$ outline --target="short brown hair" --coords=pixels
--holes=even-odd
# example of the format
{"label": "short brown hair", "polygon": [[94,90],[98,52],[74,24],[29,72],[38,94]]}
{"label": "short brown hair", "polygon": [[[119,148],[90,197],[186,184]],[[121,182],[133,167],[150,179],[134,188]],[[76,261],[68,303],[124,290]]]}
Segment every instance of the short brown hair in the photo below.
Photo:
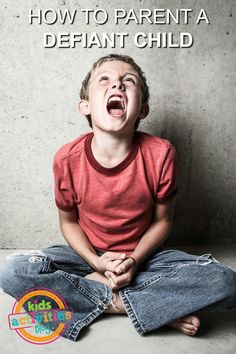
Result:
{"label": "short brown hair", "polygon": [[[148,103],[149,97],[150,97],[149,92],[149,88],[147,84],[146,78],[142,70],[135,62],[130,56],[124,55],[114,54],[111,54],[104,56],[99,59],[95,62],[83,81],[82,84],[80,92],[80,99],[88,100],[89,98],[88,92],[89,90],[89,85],[91,77],[95,70],[99,67],[104,63],[110,61],[122,61],[131,65],[133,68],[138,74],[140,79],[141,87],[143,98],[143,103]],[[92,129],[92,123],[90,114],[85,117],[88,119],[89,125]],[[135,125],[135,128],[137,128],[139,123],[138,119]]]}

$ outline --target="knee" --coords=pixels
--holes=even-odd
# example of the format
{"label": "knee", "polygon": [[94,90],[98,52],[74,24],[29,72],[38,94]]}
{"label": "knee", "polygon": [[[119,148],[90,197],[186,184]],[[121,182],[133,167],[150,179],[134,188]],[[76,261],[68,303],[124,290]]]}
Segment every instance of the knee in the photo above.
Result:
{"label": "knee", "polygon": [[218,281],[219,288],[220,286],[221,294],[222,298],[236,298],[236,272],[235,272],[231,269],[224,266],[219,276]]}
{"label": "knee", "polygon": [[17,271],[19,268],[19,262],[16,257],[14,260],[12,259],[6,261],[3,267],[0,272],[0,286],[4,292],[10,294],[12,293],[12,289],[17,286],[17,282],[19,282],[19,275]]}

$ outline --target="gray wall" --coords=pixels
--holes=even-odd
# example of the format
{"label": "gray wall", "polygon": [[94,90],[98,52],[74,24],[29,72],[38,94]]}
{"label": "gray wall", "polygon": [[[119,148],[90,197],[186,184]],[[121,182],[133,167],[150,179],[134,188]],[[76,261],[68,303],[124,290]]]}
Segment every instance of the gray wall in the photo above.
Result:
{"label": "gray wall", "polygon": [[[117,1],[24,1],[2,0],[0,5],[1,41],[1,146],[0,150],[1,162],[1,247],[34,248],[62,242],[58,224],[57,210],[54,204],[53,187],[52,162],[55,151],[63,144],[89,130],[87,122],[77,111],[78,94],[81,82],[93,62],[102,55],[114,52],[132,55],[145,72],[151,89],[150,114],[141,127],[145,131],[171,140],[177,149],[179,157],[179,190],[174,229],[170,239],[171,243],[222,243],[235,240],[236,221],[235,217],[236,203],[236,176],[235,77],[235,40],[236,36],[235,19],[236,0],[182,1],[119,1],[118,8],[193,8],[195,17],[201,8],[205,8],[212,24],[193,24],[176,26],[134,25],[116,27],[111,22],[103,26],[91,25],[89,28],[82,23],[64,26],[28,25],[28,8],[106,8],[111,12]],[[188,49],[166,49],[152,48],[138,49],[129,43],[125,49],[80,49],[44,49],[42,45],[42,33],[46,31],[52,32],[75,31],[121,32],[128,31],[132,34],[138,31],[148,32],[169,31],[191,32],[194,36],[194,45]]]}

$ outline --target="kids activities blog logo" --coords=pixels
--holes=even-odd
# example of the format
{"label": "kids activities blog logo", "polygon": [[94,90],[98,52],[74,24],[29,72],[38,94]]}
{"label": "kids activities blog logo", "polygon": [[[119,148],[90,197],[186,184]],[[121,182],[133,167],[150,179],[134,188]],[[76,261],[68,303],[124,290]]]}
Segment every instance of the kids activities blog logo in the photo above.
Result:
{"label": "kids activities blog logo", "polygon": [[67,308],[66,302],[64,300],[58,293],[48,289],[41,288],[39,289],[32,289],[23,294],[15,303],[12,310],[12,314],[8,315],[9,327],[11,330],[15,330],[20,337],[29,342],[35,344],[47,344],[54,341],[59,338],[66,329],[73,316],[73,311]]}

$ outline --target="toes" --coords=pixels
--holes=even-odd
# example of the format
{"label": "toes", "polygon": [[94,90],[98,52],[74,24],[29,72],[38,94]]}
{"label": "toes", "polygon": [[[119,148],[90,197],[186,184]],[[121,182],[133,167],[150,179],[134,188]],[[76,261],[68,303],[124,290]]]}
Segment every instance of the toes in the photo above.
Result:
{"label": "toes", "polygon": [[192,336],[194,336],[196,333],[196,331],[188,331],[187,335]]}
{"label": "toes", "polygon": [[196,332],[193,331],[188,329],[182,328],[182,332],[186,335],[191,336],[195,335]]}
{"label": "toes", "polygon": [[200,322],[199,318],[198,318],[194,316],[192,320],[192,324],[196,327],[199,328],[200,326]]}
{"label": "toes", "polygon": [[170,323],[169,322],[169,326],[176,329],[189,336],[193,336],[198,332],[200,325],[200,321],[196,316],[190,315],[177,320],[175,320]]}
{"label": "toes", "polygon": [[196,331],[197,329],[198,328],[189,323],[182,321],[181,322],[181,328],[191,331]]}
{"label": "toes", "polygon": [[180,321],[180,330],[181,330],[186,334],[191,335],[195,335],[199,329],[199,327],[195,326],[194,325],[189,323],[190,322]]}
{"label": "toes", "polygon": [[181,322],[183,322],[187,323],[197,328],[201,327],[200,326],[200,319],[199,321],[198,317],[194,316],[187,316],[183,318],[182,317]]}

